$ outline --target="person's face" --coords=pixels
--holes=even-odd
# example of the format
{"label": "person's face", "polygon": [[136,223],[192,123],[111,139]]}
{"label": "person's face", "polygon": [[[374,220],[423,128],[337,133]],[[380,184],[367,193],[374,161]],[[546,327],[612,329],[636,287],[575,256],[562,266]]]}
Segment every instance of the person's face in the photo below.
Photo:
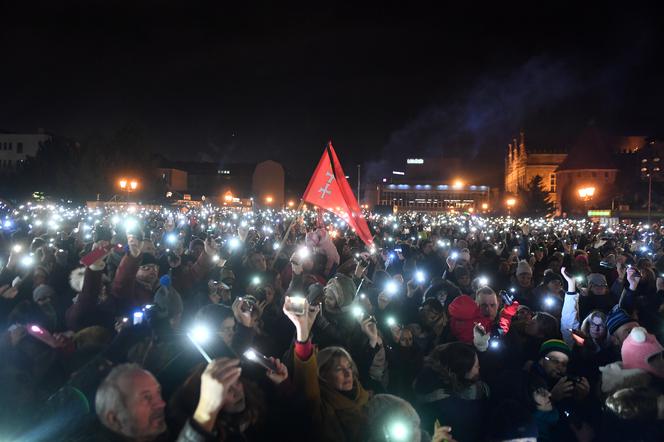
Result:
{"label": "person's face", "polygon": [[547,288],[551,293],[558,294],[562,289],[562,284],[560,280],[554,279],[547,284]]}
{"label": "person's face", "polygon": [[119,432],[136,439],[154,437],[166,431],[164,409],[166,405],[162,398],[160,385],[152,375],[145,371],[137,371],[120,383],[120,387],[126,399],[125,405],[127,409],[128,422],[120,422]]}
{"label": "person's face", "polygon": [[514,318],[513,321],[520,322],[524,322],[530,321],[533,317],[533,313],[531,309],[523,307],[525,308],[519,308],[516,313]]}
{"label": "person's face", "polygon": [[156,249],[152,241],[148,239],[146,239],[143,243],[143,249],[142,249],[144,253],[148,253],[154,255],[155,255]]}
{"label": "person's face", "polygon": [[148,264],[146,265],[141,265],[138,270],[136,275],[136,279],[140,281],[144,282],[152,286],[156,281],[158,276],[158,268],[156,264]]}
{"label": "person's face", "polygon": [[39,306],[42,307],[50,305],[52,301],[52,297],[50,296],[43,296],[36,301]]}
{"label": "person's face", "polygon": [[532,275],[529,273],[519,273],[521,274],[517,275],[517,280],[520,286],[523,287],[528,287],[531,285],[532,279]]}
{"label": "person's face", "polygon": [[612,335],[612,340],[621,348],[624,341],[629,335],[632,329],[640,325],[634,321],[621,325]]}
{"label": "person's face", "polygon": [[600,340],[605,338],[607,333],[606,325],[600,316],[595,316],[590,319],[589,328],[589,333],[591,337],[595,340]]}
{"label": "person's face", "polygon": [[251,267],[260,272],[263,272],[267,270],[267,268],[265,258],[262,254],[258,253],[256,253],[252,255],[250,259],[250,263]]}
{"label": "person's face", "polygon": [[336,391],[350,391],[353,387],[353,375],[351,362],[345,357],[342,356],[335,359],[331,368],[326,375],[326,380]]}
{"label": "person's face", "polygon": [[544,255],[543,251],[542,251],[538,249],[538,250],[535,251],[534,254],[537,261],[541,261],[544,256]]}
{"label": "person's face", "polygon": [[235,330],[235,322],[234,318],[230,317],[223,321],[219,330],[219,334],[226,345],[230,346],[232,342],[234,336]]}
{"label": "person's face", "polygon": [[325,290],[324,293],[324,303],[327,310],[333,311],[337,309],[337,304],[336,299],[334,295],[331,290]]}
{"label": "person's face", "polygon": [[531,318],[527,320],[524,329],[525,334],[533,337],[537,337],[539,333],[539,327],[537,317],[537,315],[532,315]]}
{"label": "person's face", "polygon": [[555,380],[557,380],[566,375],[569,359],[567,355],[561,352],[556,351],[552,351],[540,359],[540,364],[543,368],[548,378]]}
{"label": "person's face", "polygon": [[475,354],[475,359],[473,367],[470,370],[465,376],[466,379],[472,381],[476,381],[480,379],[480,366],[479,361],[476,355]]}
{"label": "person's face", "polygon": [[423,248],[423,253],[426,255],[428,255],[432,253],[433,251],[433,247],[432,243],[429,242],[425,244]]}
{"label": "person's face", "polygon": [[228,387],[224,394],[224,399],[222,407],[222,411],[232,414],[242,413],[246,407],[246,402],[242,380],[239,380]]}
{"label": "person's face", "polygon": [[403,347],[412,347],[413,341],[413,335],[410,329],[403,329],[399,340],[399,344]]}
{"label": "person's face", "polygon": [[492,320],[497,316],[498,309],[498,305],[497,296],[494,294],[479,294],[477,300],[478,305],[480,309],[482,316],[489,318]]}
{"label": "person's face", "polygon": [[542,387],[537,389],[533,392],[533,399],[536,405],[537,410],[542,411],[551,411],[553,408],[550,397],[551,397],[551,393],[546,388]]}
{"label": "person's face", "polygon": [[502,260],[499,265],[499,272],[502,274],[508,274],[510,270],[510,266],[508,262],[504,260]]}
{"label": "person's face", "polygon": [[557,260],[552,260],[549,265],[549,268],[553,270],[555,273],[559,273],[562,265],[561,261]]}
{"label": "person's face", "polygon": [[599,285],[593,285],[590,289],[590,291],[593,295],[600,296],[606,295],[608,292],[608,288],[607,286]]}
{"label": "person's face", "polygon": [[470,285],[470,276],[468,275],[464,275],[457,278],[457,282],[458,282],[460,286],[462,286],[466,287]]}

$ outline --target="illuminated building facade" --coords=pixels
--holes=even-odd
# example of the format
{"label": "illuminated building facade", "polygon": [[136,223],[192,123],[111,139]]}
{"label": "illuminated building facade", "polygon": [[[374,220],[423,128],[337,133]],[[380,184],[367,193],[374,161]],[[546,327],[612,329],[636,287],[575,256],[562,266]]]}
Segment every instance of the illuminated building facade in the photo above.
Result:
{"label": "illuminated building facade", "polygon": [[527,149],[525,142],[525,136],[522,131],[518,140],[514,137],[512,143],[508,144],[508,148],[505,163],[505,177],[504,188],[505,192],[517,195],[520,189],[525,189],[536,175],[541,177],[544,190],[550,194],[550,200],[557,201],[558,180],[556,175],[556,171],[559,166],[567,157],[567,153],[558,152],[539,149]]}
{"label": "illuminated building facade", "polygon": [[398,211],[406,211],[410,210],[419,211],[441,212],[453,210],[462,211],[480,212],[489,210],[490,187],[483,185],[467,185],[456,183],[447,184],[433,183],[410,184],[402,183],[384,183],[377,186],[377,204],[384,206],[391,206]]}

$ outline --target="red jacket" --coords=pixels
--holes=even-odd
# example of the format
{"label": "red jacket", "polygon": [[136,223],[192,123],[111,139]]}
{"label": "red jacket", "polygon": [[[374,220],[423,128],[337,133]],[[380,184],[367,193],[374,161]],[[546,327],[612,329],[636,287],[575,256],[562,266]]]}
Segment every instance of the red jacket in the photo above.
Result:
{"label": "red jacket", "polygon": [[[493,331],[493,319],[482,316],[479,307],[473,299],[467,295],[460,295],[451,302],[448,308],[450,320],[450,329],[454,337],[462,342],[473,343],[473,328],[476,323],[481,324],[489,333]],[[517,301],[512,304],[502,309],[499,316],[498,326],[504,334],[508,332],[511,321],[519,305]]]}

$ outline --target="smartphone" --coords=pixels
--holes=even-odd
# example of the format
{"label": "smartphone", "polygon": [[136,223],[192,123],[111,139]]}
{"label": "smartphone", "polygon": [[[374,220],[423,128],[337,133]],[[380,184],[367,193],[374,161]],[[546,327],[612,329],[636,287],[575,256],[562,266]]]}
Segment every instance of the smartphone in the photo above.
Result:
{"label": "smartphone", "polygon": [[51,347],[55,349],[58,345],[56,340],[50,332],[35,324],[27,324],[26,329],[27,333],[37,339]]}
{"label": "smartphone", "polygon": [[142,323],[144,317],[144,313],[143,311],[133,312],[133,325],[137,325]]}
{"label": "smartphone", "polygon": [[305,311],[305,298],[301,297],[290,297],[290,301],[289,306],[286,310],[293,312],[294,314],[299,316],[304,315]]}
{"label": "smartphone", "polygon": [[568,330],[571,334],[572,337],[577,345],[582,346],[586,343],[585,342],[586,337],[584,333],[579,330],[569,329]]}
{"label": "smartphone", "polygon": [[277,371],[277,367],[270,359],[253,348],[249,348],[242,354],[246,359],[250,361],[258,364],[264,368],[275,372]]}

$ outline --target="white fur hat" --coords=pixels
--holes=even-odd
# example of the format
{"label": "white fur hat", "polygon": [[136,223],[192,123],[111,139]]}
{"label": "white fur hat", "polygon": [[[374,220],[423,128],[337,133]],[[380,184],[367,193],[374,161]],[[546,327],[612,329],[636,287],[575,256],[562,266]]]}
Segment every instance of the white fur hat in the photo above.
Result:
{"label": "white fur hat", "polygon": [[85,271],[85,267],[75,268],[70,274],[69,279],[70,286],[76,293],[80,293],[82,290],[84,279]]}

